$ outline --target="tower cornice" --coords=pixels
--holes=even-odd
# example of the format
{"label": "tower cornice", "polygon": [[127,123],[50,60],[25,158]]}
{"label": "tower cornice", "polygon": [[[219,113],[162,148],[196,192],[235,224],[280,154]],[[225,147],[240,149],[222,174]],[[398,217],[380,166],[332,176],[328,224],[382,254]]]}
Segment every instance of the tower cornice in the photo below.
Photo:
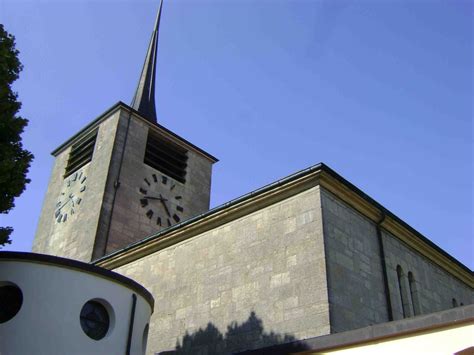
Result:
{"label": "tower cornice", "polygon": [[104,112],[84,127],[54,150],[50,154],[56,156],[66,149],[72,144],[79,140],[90,132],[97,128],[100,124],[102,122],[111,116],[120,109],[128,111],[136,117],[152,127],[152,129],[157,130],[170,137],[181,144],[194,151],[204,156],[212,162],[214,163],[219,161],[217,158],[200,148],[163,126],[155,122],[151,122],[139,112],[123,102],[119,101]]}

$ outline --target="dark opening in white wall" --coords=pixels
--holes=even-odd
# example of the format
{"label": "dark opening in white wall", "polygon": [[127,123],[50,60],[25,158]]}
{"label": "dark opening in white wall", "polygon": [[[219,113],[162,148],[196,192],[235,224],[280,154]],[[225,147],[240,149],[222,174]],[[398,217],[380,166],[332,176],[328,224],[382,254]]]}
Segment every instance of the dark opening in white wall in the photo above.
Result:
{"label": "dark opening in white wall", "polygon": [[21,289],[16,285],[12,283],[2,282],[0,280],[0,324],[8,321],[15,317],[21,308],[23,301],[23,295]]}
{"label": "dark opening in white wall", "polygon": [[99,340],[105,337],[109,329],[110,323],[110,317],[106,307],[97,301],[91,300],[84,304],[80,313],[80,321],[81,327],[87,336],[95,340]]}

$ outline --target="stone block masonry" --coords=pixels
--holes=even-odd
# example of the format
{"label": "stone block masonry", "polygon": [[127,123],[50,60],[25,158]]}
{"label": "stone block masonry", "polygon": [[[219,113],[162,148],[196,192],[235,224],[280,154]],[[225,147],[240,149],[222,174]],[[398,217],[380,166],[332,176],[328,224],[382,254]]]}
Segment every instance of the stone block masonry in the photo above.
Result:
{"label": "stone block masonry", "polygon": [[71,147],[76,141],[80,140],[81,136],[71,142],[69,146],[57,153],[50,181],[43,205],[32,251],[53,255],[65,257],[87,262],[91,261],[101,208],[105,194],[105,190],[112,153],[114,140],[110,138],[115,136],[120,113],[116,112],[110,115],[98,128],[97,138],[95,144],[92,161],[77,171],[87,177],[86,189],[81,195],[82,201],[75,211],[74,215],[69,215],[67,221],[63,223],[58,223],[55,218],[54,213],[58,199],[61,193],[66,191],[64,175]]}
{"label": "stone block masonry", "polygon": [[[183,209],[179,212],[180,220],[184,220],[209,210],[212,162],[192,149],[186,148],[188,158],[186,172],[186,183],[181,183],[168,177],[168,185],[161,185],[161,177],[163,173],[151,167],[144,163],[145,150],[149,131],[155,129],[150,124],[132,115],[129,126],[128,125],[129,115],[128,111],[122,111],[119,135],[125,137],[125,131],[128,126],[128,134],[126,142],[122,139],[117,139],[116,145],[112,159],[114,165],[120,160],[125,146],[121,171],[111,171],[108,184],[109,196],[114,194],[113,181],[119,177],[120,185],[116,192],[113,211],[108,212],[113,214],[107,221],[111,227],[101,232],[97,242],[102,246],[97,248],[94,254],[95,258],[102,256],[104,252],[104,241],[107,240],[105,254],[111,253],[158,231],[167,226],[166,215],[161,215],[163,227],[157,224],[157,211],[164,213],[158,201],[154,211],[154,218],[149,218],[146,214],[149,208],[144,208],[139,201],[144,197],[140,192],[140,188],[150,189],[144,181],[146,179],[153,183],[152,176],[157,176],[160,183],[152,187],[159,190],[154,191],[149,195],[165,194],[173,184],[173,196],[182,196],[178,203]],[[177,223],[170,217],[172,224]]]}
{"label": "stone block masonry", "polygon": [[[328,282],[331,324],[331,332],[341,332],[389,321],[387,305],[384,288],[380,254],[375,223],[364,216],[326,190],[321,189],[322,207],[328,276]],[[453,297],[460,303],[469,304],[474,302],[474,293],[470,287],[438,266],[391,234],[382,229],[382,238],[384,247],[391,304],[394,320],[453,308]],[[404,272],[401,279],[402,287],[400,287],[397,272],[399,265]],[[402,293],[404,293],[405,306],[402,306]],[[408,279],[408,273],[411,273],[412,283]]]}
{"label": "stone block masonry", "polygon": [[280,336],[255,337],[235,345],[225,351],[245,350],[239,347],[257,348],[282,339],[300,339],[329,333],[329,314],[320,200],[317,186],[289,198],[232,221],[214,229],[115,269],[139,282],[152,292],[156,300],[156,306],[150,325],[149,350],[155,352],[171,350],[188,334],[206,329],[209,323],[223,334],[234,322],[243,323],[252,318],[252,312],[260,320],[265,332]]}

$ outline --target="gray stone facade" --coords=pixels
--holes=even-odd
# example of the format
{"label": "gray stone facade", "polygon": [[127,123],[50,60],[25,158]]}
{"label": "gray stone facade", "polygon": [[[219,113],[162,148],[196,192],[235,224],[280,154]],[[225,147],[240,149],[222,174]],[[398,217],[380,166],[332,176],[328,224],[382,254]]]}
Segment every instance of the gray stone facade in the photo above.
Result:
{"label": "gray stone facade", "polygon": [[[375,223],[318,184],[309,189],[226,223],[120,266],[114,270],[138,281],[151,291],[158,302],[150,324],[149,348],[156,352],[174,350],[177,344],[182,344],[193,334],[205,334],[211,328],[223,335],[229,327],[242,333],[244,341],[225,347],[225,353],[278,344],[284,341],[301,340],[325,334],[347,331],[389,321],[380,254]],[[408,272],[412,272],[416,283],[414,287],[418,315],[451,308],[453,296],[466,304],[474,302],[472,288],[406,245],[385,230],[383,236],[392,309],[395,320],[404,318],[396,269],[399,264]],[[246,324],[250,314],[258,317],[268,333],[281,335],[272,337],[251,337],[246,327],[235,324]],[[191,351],[210,351],[215,344],[210,340],[207,345],[200,344]]]}
{"label": "gray stone facade", "polygon": [[322,200],[323,219],[327,261],[329,298],[331,307],[331,332],[338,332],[383,322],[388,320],[386,303],[382,277],[382,271],[375,227],[374,223],[346,205],[341,201],[323,189],[321,194]]}
{"label": "gray stone facade", "polygon": [[[107,117],[98,128],[98,132],[92,161],[80,169],[87,178],[86,190],[83,194],[81,204],[74,214],[64,223],[58,223],[55,218],[54,213],[58,199],[65,188],[64,174],[72,143],[82,138],[80,136],[66,147],[57,153],[52,173],[43,205],[32,250],[35,252],[65,257],[87,262],[91,260],[94,244],[99,222],[100,212],[105,193],[105,187],[107,179],[117,124],[120,114],[116,112]],[[92,130],[86,130],[85,134]]]}
{"label": "gray stone facade", "polygon": [[155,352],[171,350],[188,334],[205,329],[209,322],[223,334],[231,324],[245,322],[253,312],[262,322],[265,332],[274,336],[260,337],[247,334],[246,340],[225,350],[234,351],[260,347],[282,339],[302,339],[330,333],[326,271],[319,189],[315,187],[308,190],[220,226],[214,229],[113,270],[136,280],[153,293],[156,302],[150,325],[149,350]]}
{"label": "gray stone facade", "polygon": [[[64,145],[55,154],[55,161],[36,234],[33,249],[36,252],[67,257],[87,262],[126,246],[158,231],[161,227],[145,216],[147,211],[141,206],[139,189],[143,184],[143,178],[151,179],[152,174],[159,176],[166,175],[143,163],[148,131],[152,129],[162,136],[187,150],[188,160],[186,182],[183,184],[168,178],[176,187],[173,192],[183,197],[180,203],[184,209],[179,217],[184,220],[209,210],[211,175],[213,160],[180,138],[130,112],[125,105],[119,104],[109,112]],[[63,176],[72,145],[94,129],[98,130],[92,161],[78,170],[87,176],[87,190],[83,193],[81,205],[65,223],[57,223],[54,216],[57,200],[64,188],[65,180]],[[170,205],[170,209],[177,206]]]}
{"label": "gray stone facade", "polygon": [[[404,283],[408,298],[407,316],[413,316],[413,309],[418,310],[415,315],[422,314],[426,314],[448,309],[453,307],[453,298],[457,300],[458,305],[474,303],[474,294],[472,289],[464,283],[450,275],[449,273],[422,256],[415,250],[411,249],[388,232],[383,232],[387,263],[387,270],[390,288],[391,297],[395,320],[403,318],[403,313],[396,269],[399,264],[403,268],[404,274],[401,281]],[[413,275],[414,279],[414,299],[415,305],[412,304],[407,276],[410,271]]]}
{"label": "gray stone facade", "polygon": [[[383,283],[383,276],[375,223],[352,208],[330,193],[323,189],[321,193],[328,276],[328,284],[331,315],[331,332],[338,332],[350,330],[389,321],[387,306]],[[391,304],[394,320],[453,308],[452,299],[454,298],[460,303],[469,304],[474,303],[474,293],[468,285],[457,279],[416,251],[406,245],[393,235],[382,229]],[[402,297],[396,267],[400,265],[404,272],[401,282],[405,293],[406,311],[404,316],[402,305]],[[409,281],[407,276],[410,271],[413,275],[414,281],[412,285],[413,296],[411,295]]]}
{"label": "gray stone facade", "polygon": [[[56,159],[38,227],[33,251],[87,261],[112,269],[139,282],[151,292],[156,300],[155,310],[150,322],[149,353],[186,348],[189,353],[230,353],[356,329],[389,321],[420,315],[474,302],[472,273],[366,195],[323,164],[312,167],[209,211],[211,171],[215,158],[158,125],[149,123],[120,102],[55,152]],[[87,179],[87,189],[83,192],[81,204],[65,223],[55,221],[54,210],[67,182],[63,177],[71,145],[96,128],[98,133],[92,160],[79,170]],[[187,150],[186,182],[181,183],[169,177],[163,182],[164,174],[143,163],[149,130],[155,134]],[[161,204],[162,194],[174,212],[179,204],[172,197],[180,195],[180,222],[171,227],[157,225],[156,215],[167,211]],[[150,218],[142,201],[144,188],[154,193],[156,213]]]}
{"label": "gray stone facade", "polygon": [[[159,178],[165,174],[143,163],[145,153],[148,131],[156,128],[147,122],[132,115],[129,122],[130,113],[122,109],[112,161],[114,165],[110,171],[106,197],[105,198],[101,230],[94,251],[94,259],[124,247],[164,228],[166,225],[160,227],[156,223],[156,218],[151,219],[146,216],[147,208],[141,207],[140,200],[143,196],[139,191],[140,187],[149,189],[144,181],[145,178],[152,182],[152,173]],[[179,217],[184,220],[209,210],[212,161],[187,146],[188,164],[185,184],[169,178],[168,186],[175,185],[172,194],[182,196],[180,203],[184,210]],[[120,185],[114,197],[115,181],[119,181]],[[119,166],[123,154],[123,158],[121,170]],[[183,144],[175,139],[175,143]],[[155,211],[163,207],[157,206]],[[126,147],[123,153],[124,142]],[[174,206],[170,205],[171,212]],[[160,186],[163,190],[166,186]],[[165,194],[165,190],[159,192]],[[172,223],[177,223],[171,219]]]}

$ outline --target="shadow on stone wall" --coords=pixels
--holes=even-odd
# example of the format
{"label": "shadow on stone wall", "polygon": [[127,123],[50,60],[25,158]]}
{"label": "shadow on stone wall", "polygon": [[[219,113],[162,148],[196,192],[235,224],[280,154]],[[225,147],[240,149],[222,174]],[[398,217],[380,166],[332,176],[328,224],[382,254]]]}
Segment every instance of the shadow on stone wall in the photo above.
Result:
{"label": "shadow on stone wall", "polygon": [[[190,334],[186,333],[181,341],[177,341],[176,350],[159,353],[162,355],[181,354],[211,355],[218,354],[248,354],[252,353],[259,354],[286,354],[306,350],[308,348],[303,344],[300,343],[290,344],[296,340],[292,335],[286,334],[279,334],[272,332],[268,333],[264,331],[263,323],[261,319],[256,316],[255,312],[251,312],[248,319],[244,322],[240,324],[233,322],[227,327],[227,332],[223,335],[213,323],[208,323],[206,329],[200,329]],[[278,347],[278,349],[261,349],[261,348],[284,343],[290,343],[283,347]],[[260,349],[254,352],[250,349]]]}

